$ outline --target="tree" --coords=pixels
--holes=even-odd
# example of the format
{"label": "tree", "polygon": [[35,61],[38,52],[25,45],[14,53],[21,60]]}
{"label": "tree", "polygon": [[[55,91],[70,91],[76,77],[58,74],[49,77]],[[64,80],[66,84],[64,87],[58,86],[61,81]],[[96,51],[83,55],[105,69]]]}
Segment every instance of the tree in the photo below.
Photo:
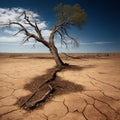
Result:
{"label": "tree", "polygon": [[[45,40],[45,39],[42,34],[42,30],[40,30],[38,26],[37,21],[35,18],[31,19],[27,14],[26,11],[23,11],[21,15],[17,18],[18,20],[19,21],[9,21],[9,24],[6,25],[15,25],[19,26],[19,30],[16,34],[16,35],[20,33],[20,32],[24,32],[25,36],[24,42],[28,41],[31,37],[32,38],[36,41],[41,43],[49,49],[55,60],[57,67],[61,68],[66,65],[61,59],[58,53],[58,51],[55,45],[54,38],[55,40],[55,35],[59,35],[61,42],[62,43],[66,45],[67,45],[67,41],[72,41],[70,42],[77,46],[78,44],[78,42],[72,37],[68,34],[68,30],[71,26],[80,27],[84,24],[85,24],[86,20],[86,14],[82,8],[81,8],[79,4],[76,4],[72,6],[70,5],[64,5],[61,3],[54,8],[54,9],[56,12],[57,21],[56,23],[51,30],[50,36],[49,37],[49,41]],[[24,23],[29,25],[34,29],[35,33],[30,32],[19,20],[20,16],[24,17]]]}

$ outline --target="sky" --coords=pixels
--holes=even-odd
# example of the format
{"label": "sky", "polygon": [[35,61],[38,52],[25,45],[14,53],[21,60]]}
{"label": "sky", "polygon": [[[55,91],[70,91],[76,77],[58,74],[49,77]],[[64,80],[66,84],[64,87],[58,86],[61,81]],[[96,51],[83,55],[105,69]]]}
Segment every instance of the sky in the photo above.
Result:
{"label": "sky", "polygon": [[[50,33],[50,29],[55,25],[56,21],[55,13],[53,9],[58,3],[68,4],[73,5],[77,3],[84,9],[87,14],[87,21],[85,25],[80,29],[74,28],[69,30],[70,34],[78,40],[80,44],[80,46],[75,48],[76,47],[72,47],[66,48],[65,46],[61,46],[58,36],[55,41],[57,47],[60,53],[61,52],[73,52],[82,53],[111,52],[120,52],[120,0],[0,0],[0,24],[4,22],[7,22],[7,19],[11,19],[14,20],[14,17],[20,13],[15,13],[14,9],[26,10],[28,13],[32,13],[37,16],[39,17],[39,19],[38,23],[40,27],[41,30],[42,28],[42,33],[45,39],[48,39]],[[13,26],[13,28],[4,28],[0,26],[0,53],[34,53],[49,52],[49,50],[42,45],[43,44],[38,43],[34,43],[34,40],[32,40],[28,43],[22,44],[22,40],[24,36],[21,32],[18,36],[13,36],[13,32],[14,34],[17,26]],[[36,44],[34,48],[33,44]]]}

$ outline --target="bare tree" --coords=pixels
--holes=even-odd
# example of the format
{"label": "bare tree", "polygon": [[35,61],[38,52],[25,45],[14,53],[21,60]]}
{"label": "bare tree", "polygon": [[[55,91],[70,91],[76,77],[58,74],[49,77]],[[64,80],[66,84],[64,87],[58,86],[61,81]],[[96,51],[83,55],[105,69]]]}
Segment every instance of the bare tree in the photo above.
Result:
{"label": "bare tree", "polygon": [[77,46],[78,44],[78,42],[72,37],[68,34],[68,28],[69,30],[70,26],[81,27],[86,21],[86,14],[83,9],[82,10],[79,4],[76,4],[72,6],[68,5],[64,5],[61,3],[54,8],[54,9],[56,12],[57,21],[55,25],[53,27],[50,34],[48,42],[45,38],[44,38],[41,32],[42,30],[39,29],[37,22],[35,19],[31,20],[27,14],[26,10],[25,12],[24,10],[21,15],[18,17],[24,16],[24,23],[29,25],[30,26],[34,29],[35,33],[30,32],[20,21],[15,22],[10,20],[8,25],[17,25],[19,27],[19,31],[16,34],[16,35],[20,33],[20,32],[24,32],[25,36],[24,43],[28,41],[29,41],[30,38],[32,38],[36,41],[41,43],[49,49],[55,60],[57,67],[61,68],[66,65],[61,59],[58,53],[58,51],[56,47],[54,42],[55,36],[55,35],[59,35],[62,44],[68,45],[67,44],[68,42],[66,41],[72,41],[70,42]]}

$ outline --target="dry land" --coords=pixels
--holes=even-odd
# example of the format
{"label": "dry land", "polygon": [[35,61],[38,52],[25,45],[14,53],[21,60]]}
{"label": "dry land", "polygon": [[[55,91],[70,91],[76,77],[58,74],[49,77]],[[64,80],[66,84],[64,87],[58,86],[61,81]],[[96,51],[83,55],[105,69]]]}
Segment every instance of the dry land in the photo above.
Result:
{"label": "dry land", "polygon": [[[94,54],[67,54],[62,53],[61,56],[64,62],[69,63],[70,66],[54,74],[55,63],[51,55],[47,54],[0,54],[0,120],[120,120],[120,53],[108,54],[102,54],[98,53]],[[43,97],[44,99],[46,95],[46,99],[41,102],[39,102]],[[51,93],[48,95],[46,94]],[[34,105],[34,107],[31,106]]]}

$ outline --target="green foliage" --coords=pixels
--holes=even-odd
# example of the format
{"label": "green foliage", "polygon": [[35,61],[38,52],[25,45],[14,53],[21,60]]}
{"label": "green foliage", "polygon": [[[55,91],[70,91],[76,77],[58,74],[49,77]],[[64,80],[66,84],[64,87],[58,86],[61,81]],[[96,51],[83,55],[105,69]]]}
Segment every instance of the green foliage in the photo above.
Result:
{"label": "green foliage", "polygon": [[72,6],[70,5],[64,5],[61,3],[57,5],[54,9],[56,12],[56,16],[58,20],[58,22],[66,22],[70,25],[75,25],[73,26],[79,27],[84,24],[86,23],[86,15],[85,11],[81,8],[79,4],[76,4]]}

